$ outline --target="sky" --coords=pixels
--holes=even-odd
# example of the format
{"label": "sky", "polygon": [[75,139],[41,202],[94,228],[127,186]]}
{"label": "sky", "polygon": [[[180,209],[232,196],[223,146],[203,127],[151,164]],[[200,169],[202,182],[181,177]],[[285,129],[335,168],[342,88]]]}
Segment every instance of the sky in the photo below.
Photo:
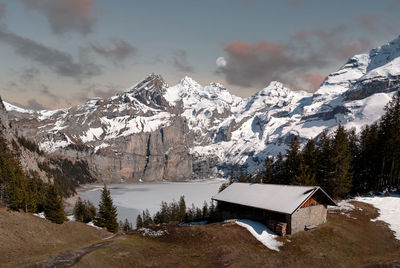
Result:
{"label": "sky", "polygon": [[150,73],[161,74],[168,84],[173,85],[186,75],[203,85],[213,82],[220,82],[235,95],[247,97],[265,87],[272,81],[280,81],[293,90],[315,91],[328,74],[337,70],[353,55],[366,52],[395,38],[400,34],[400,0],[338,0],[334,1],[310,0],[206,0],[199,1],[185,0],[148,0],[144,1],[118,0],[0,0],[0,96],[6,101],[32,109],[57,109],[82,104],[90,97],[109,97],[144,79]]}

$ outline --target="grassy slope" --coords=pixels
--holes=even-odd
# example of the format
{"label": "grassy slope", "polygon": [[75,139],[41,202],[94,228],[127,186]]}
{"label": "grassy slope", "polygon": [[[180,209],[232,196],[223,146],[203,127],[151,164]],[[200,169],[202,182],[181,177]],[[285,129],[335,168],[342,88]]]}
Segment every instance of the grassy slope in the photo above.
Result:
{"label": "grassy slope", "polygon": [[266,248],[256,240],[244,229],[236,225],[218,223],[205,226],[181,227],[169,226],[169,235],[159,238],[152,238],[142,237],[138,234],[128,235],[126,240],[116,242],[102,249],[92,252],[84,257],[75,267],[121,267],[140,266],[185,267],[190,266],[213,267],[229,266],[234,267],[280,266],[293,267],[358,267],[373,264],[386,264],[400,261],[400,242],[394,239],[393,235],[385,223],[369,221],[378,215],[377,210],[371,206],[363,203],[354,202],[361,210],[350,211],[347,216],[337,212],[328,214],[328,223],[314,230],[300,233],[284,238],[279,238],[285,243],[280,252],[275,252]]}
{"label": "grassy slope", "polygon": [[6,265],[12,267],[24,264],[33,263],[49,259],[49,257],[70,249],[84,247],[99,241],[103,238],[110,236],[111,234],[103,230],[99,230],[76,222],[68,222],[61,225],[54,224],[31,214],[8,211],[5,207],[0,207],[0,266]]}

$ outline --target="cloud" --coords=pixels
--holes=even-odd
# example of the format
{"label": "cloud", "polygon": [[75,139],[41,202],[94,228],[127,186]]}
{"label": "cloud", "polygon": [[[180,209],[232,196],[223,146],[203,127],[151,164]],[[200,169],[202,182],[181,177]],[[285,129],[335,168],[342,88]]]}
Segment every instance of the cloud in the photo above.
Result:
{"label": "cloud", "polygon": [[192,73],[194,72],[194,68],[189,64],[187,58],[187,54],[185,50],[181,49],[178,49],[173,52],[173,66],[179,71],[180,71],[184,73]]}
{"label": "cloud", "polygon": [[327,29],[317,29],[313,31],[300,30],[294,33],[288,40],[283,42],[265,41],[253,43],[242,41],[236,41],[222,44],[226,54],[226,66],[220,66],[217,69],[217,74],[223,75],[229,84],[247,88],[264,86],[271,81],[276,80],[281,82],[294,89],[303,89],[309,91],[314,91],[323,80],[324,76],[333,71],[332,67],[336,67],[355,54],[363,52],[370,48],[370,42],[366,39],[347,36],[347,27],[339,25],[339,26]]}
{"label": "cloud", "polygon": [[108,46],[105,46],[98,43],[90,43],[90,46],[93,51],[107,59],[112,61],[115,64],[119,65],[123,61],[124,61],[133,56],[137,53],[137,48],[136,48],[126,41],[118,38],[111,38],[110,41],[112,43],[112,47]]}
{"label": "cloud", "polygon": [[108,85],[100,84],[94,84],[94,83],[88,85],[81,89],[78,93],[73,95],[69,98],[69,102],[70,104],[75,103],[79,103],[84,102],[91,98],[95,97],[99,97],[105,99],[115,95],[119,91],[123,88],[123,86],[114,84],[106,84]]}
{"label": "cloud", "polygon": [[321,51],[328,56],[330,55],[339,59],[343,59],[344,60],[355,55],[355,54],[363,52],[371,47],[371,42],[364,38],[357,38],[347,39],[345,38],[347,30],[347,27],[344,25],[340,25],[329,29],[325,29],[319,28],[313,32],[314,36],[318,38],[321,43]]}
{"label": "cloud", "polygon": [[76,31],[84,35],[90,33],[97,19],[94,13],[95,3],[91,0],[21,0],[22,3],[29,9],[41,12],[45,16],[49,23],[53,33],[58,34],[62,34],[69,32]]}
{"label": "cloud", "polygon": [[21,89],[18,84],[17,82],[13,81],[9,81],[4,85],[2,85],[2,90],[7,91],[14,91],[16,90],[21,91],[25,91],[25,89]]}
{"label": "cloud", "polygon": [[59,103],[60,99],[61,98],[57,95],[56,95],[50,91],[48,87],[46,85],[42,85],[42,89],[40,91],[41,94],[51,99],[56,103]]}
{"label": "cloud", "polygon": [[318,89],[325,78],[325,76],[320,74],[321,73],[305,73],[301,78],[304,82],[308,84],[309,88],[313,91]]}
{"label": "cloud", "polygon": [[5,17],[6,9],[7,8],[6,4],[4,4],[0,3],[0,20],[1,20]]}
{"label": "cloud", "polygon": [[39,76],[40,75],[40,71],[38,68],[32,67],[31,67],[23,69],[19,74],[19,77],[22,82],[29,82],[33,80]]}
{"label": "cloud", "polygon": [[269,80],[281,80],[281,73],[295,63],[290,56],[285,53],[283,47],[273,42],[261,42],[253,44],[251,43],[240,41],[235,41],[225,45],[225,50],[227,53],[227,66],[219,68],[219,72],[225,74],[227,81],[232,84],[245,87],[249,87],[255,84],[264,83]]}
{"label": "cloud", "polygon": [[376,15],[372,14],[362,14],[357,17],[357,21],[359,25],[368,31],[372,33],[374,33],[378,31],[380,22],[380,18]]}
{"label": "cloud", "polygon": [[13,49],[15,53],[30,61],[42,64],[61,76],[72,77],[79,80],[85,78],[95,76],[101,74],[101,70],[99,66],[83,57],[81,57],[77,63],[70,54],[46,46],[30,39],[22,37],[9,31],[2,27],[0,27],[0,42],[8,45]]}
{"label": "cloud", "polygon": [[21,107],[23,107],[28,109],[39,110],[45,110],[49,109],[40,103],[35,100],[37,99],[29,99],[27,102],[27,104]]}
{"label": "cloud", "polygon": [[303,41],[303,42],[307,40],[308,34],[306,30],[297,30],[291,37],[291,39],[298,41]]}

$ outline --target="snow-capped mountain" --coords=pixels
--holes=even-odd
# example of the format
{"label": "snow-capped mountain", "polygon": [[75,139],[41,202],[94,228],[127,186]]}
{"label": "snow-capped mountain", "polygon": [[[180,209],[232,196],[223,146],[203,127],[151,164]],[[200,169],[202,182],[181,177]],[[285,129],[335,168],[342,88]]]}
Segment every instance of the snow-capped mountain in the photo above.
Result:
{"label": "snow-capped mountain", "polygon": [[232,95],[223,85],[215,83],[203,86],[186,76],[176,85],[170,86],[158,75],[151,74],[147,78],[123,92],[107,99],[90,99],[83,105],[62,110],[48,111],[38,111],[25,110],[4,102],[11,116],[13,125],[25,136],[35,137],[42,149],[55,154],[86,159],[102,180],[182,180],[215,176],[226,176],[232,166],[241,165],[251,172],[261,168],[267,155],[276,155],[280,152],[284,153],[293,135],[298,135],[302,141],[315,137],[324,130],[334,128],[339,124],[359,131],[363,126],[379,119],[386,104],[399,89],[400,81],[400,37],[365,54],[355,55],[341,68],[327,77],[321,86],[314,94],[291,90],[275,81],[248,99]]}

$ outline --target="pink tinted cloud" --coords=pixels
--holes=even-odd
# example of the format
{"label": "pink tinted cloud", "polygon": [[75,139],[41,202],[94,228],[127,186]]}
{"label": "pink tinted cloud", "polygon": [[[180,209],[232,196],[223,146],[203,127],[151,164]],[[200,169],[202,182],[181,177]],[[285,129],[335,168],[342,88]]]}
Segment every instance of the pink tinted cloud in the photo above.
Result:
{"label": "pink tinted cloud", "polygon": [[301,78],[304,82],[308,84],[312,90],[314,90],[318,89],[325,78],[325,76],[319,73],[307,73],[303,75],[302,74]]}
{"label": "pink tinted cloud", "polygon": [[346,25],[340,25],[330,28],[319,28],[310,31],[302,30],[297,31],[286,41],[281,42],[265,41],[253,43],[240,40],[222,44],[226,53],[227,66],[217,68],[217,73],[224,76],[229,84],[235,85],[243,87],[264,86],[269,82],[274,80],[279,81],[294,89],[303,89],[307,91],[313,91],[317,89],[327,74],[334,71],[350,57],[360,53],[365,52],[370,48],[370,42],[366,39],[358,37],[354,37],[348,34],[348,29]]}
{"label": "pink tinted cloud", "polygon": [[266,53],[281,53],[283,48],[279,45],[273,42],[261,42],[253,44],[248,42],[238,41],[234,41],[234,42],[227,44],[225,44],[225,50],[230,53],[239,56],[244,56],[253,54],[254,55]]}
{"label": "pink tinted cloud", "polygon": [[76,31],[80,32],[82,34],[87,34],[92,31],[92,27],[96,21],[96,17],[94,13],[95,3],[91,0],[21,0],[24,5],[29,9],[35,10],[41,12],[45,16],[49,23],[53,32],[57,34],[64,34],[65,32]]}

